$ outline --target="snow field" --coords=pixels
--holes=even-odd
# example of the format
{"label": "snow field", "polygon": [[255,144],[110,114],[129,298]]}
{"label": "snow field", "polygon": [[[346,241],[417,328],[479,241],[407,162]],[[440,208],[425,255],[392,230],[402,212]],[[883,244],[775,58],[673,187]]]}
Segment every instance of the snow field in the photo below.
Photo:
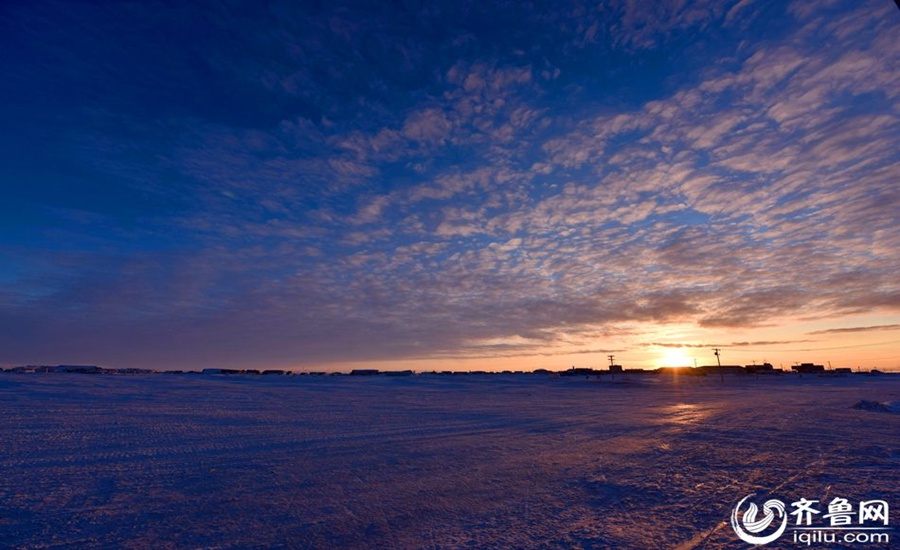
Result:
{"label": "snow field", "polygon": [[900,498],[900,414],[852,408],[859,401],[896,402],[900,396],[900,376],[795,379],[791,377],[662,378],[637,376],[559,379],[538,376],[292,377],[21,375],[0,375],[0,546],[19,548],[109,547],[141,548],[746,548],[725,523],[736,501],[753,492],[788,498],[887,499],[895,527]]}

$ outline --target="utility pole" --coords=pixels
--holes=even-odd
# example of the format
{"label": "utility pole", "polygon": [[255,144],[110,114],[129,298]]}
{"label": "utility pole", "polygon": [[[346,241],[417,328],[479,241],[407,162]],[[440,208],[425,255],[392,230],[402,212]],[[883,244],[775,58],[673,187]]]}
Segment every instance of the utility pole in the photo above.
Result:
{"label": "utility pole", "polygon": [[610,363],[611,368],[614,364],[614,355],[608,355],[608,356]]}
{"label": "utility pole", "polygon": [[[718,348],[714,348],[714,353],[717,359],[717,364],[721,368],[720,355],[720,349]],[[720,368],[719,371],[720,377],[720,381],[724,383],[724,374]]]}

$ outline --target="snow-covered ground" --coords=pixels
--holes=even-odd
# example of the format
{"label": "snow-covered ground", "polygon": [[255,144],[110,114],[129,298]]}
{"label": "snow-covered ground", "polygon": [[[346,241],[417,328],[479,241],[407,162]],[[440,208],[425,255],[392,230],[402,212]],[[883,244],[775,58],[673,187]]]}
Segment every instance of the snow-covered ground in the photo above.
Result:
{"label": "snow-covered ground", "polygon": [[[827,378],[807,377],[685,377],[549,378],[544,376],[282,377],[40,375],[0,374],[0,547],[205,548],[744,548],[727,523],[733,505],[749,493],[816,499],[885,500],[891,504],[891,526],[897,529],[900,503],[900,416],[889,408],[853,408],[862,400],[888,404],[900,400],[900,376]],[[803,547],[784,539],[772,547]]]}

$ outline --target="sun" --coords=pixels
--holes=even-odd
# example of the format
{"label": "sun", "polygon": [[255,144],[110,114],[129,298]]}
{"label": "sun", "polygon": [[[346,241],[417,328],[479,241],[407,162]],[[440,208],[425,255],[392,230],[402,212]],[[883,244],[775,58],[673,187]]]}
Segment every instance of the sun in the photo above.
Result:
{"label": "sun", "polygon": [[659,360],[660,365],[664,367],[687,367],[693,365],[693,360],[686,352],[683,348],[669,348],[664,350]]}

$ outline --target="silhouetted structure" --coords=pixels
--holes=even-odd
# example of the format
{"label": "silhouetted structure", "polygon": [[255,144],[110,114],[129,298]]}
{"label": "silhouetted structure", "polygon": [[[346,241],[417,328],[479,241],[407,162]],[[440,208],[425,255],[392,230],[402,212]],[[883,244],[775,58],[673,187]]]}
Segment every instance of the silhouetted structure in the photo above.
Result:
{"label": "silhouetted structure", "polygon": [[713,366],[701,366],[694,369],[707,374],[745,374],[748,372],[743,366],[729,365],[717,365]]}
{"label": "silhouetted structure", "polygon": [[560,372],[560,376],[596,376],[601,374],[601,371],[590,368],[580,368],[572,367],[572,368],[561,373]]}
{"label": "silhouetted structure", "polygon": [[820,373],[825,371],[824,365],[816,365],[812,363],[800,363],[800,364],[792,366],[791,369],[796,372],[801,374],[812,373]]}
{"label": "silhouetted structure", "polygon": [[756,374],[770,374],[775,372],[774,366],[770,363],[766,362],[761,365],[747,365],[745,368],[748,372]]}
{"label": "silhouetted structure", "polygon": [[[701,368],[683,367],[661,367],[656,370],[651,372],[662,374],[674,375],[697,376],[706,376],[708,373]],[[628,373],[635,372],[634,370],[629,370]]]}

